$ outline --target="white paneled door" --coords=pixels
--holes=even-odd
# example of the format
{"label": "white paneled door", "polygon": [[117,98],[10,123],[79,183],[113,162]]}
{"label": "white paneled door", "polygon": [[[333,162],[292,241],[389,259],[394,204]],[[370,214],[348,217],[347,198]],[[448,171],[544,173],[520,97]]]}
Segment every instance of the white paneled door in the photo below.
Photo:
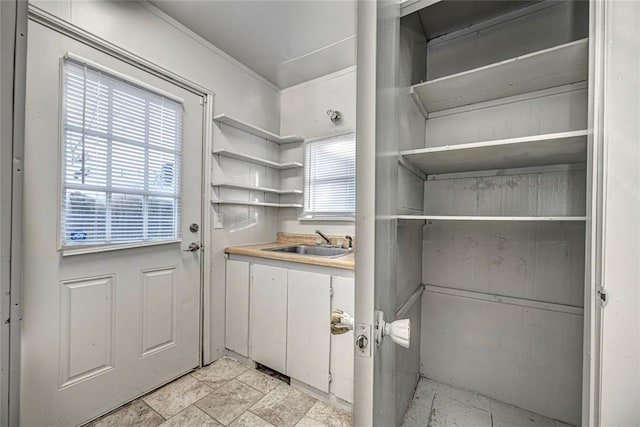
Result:
{"label": "white paneled door", "polygon": [[29,31],[26,143],[24,165],[24,306],[21,373],[21,426],[70,426],[82,424],[193,369],[200,364],[201,256],[203,111],[201,97],[31,21]]}

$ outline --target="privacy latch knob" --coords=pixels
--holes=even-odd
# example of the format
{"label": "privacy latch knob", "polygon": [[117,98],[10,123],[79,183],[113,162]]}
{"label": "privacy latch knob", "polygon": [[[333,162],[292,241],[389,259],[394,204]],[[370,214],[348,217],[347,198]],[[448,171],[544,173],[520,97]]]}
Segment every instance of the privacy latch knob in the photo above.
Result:
{"label": "privacy latch knob", "polygon": [[381,345],[384,337],[388,336],[397,344],[408,349],[410,346],[410,319],[400,319],[389,323],[384,321],[384,313],[381,311],[376,311],[376,344]]}

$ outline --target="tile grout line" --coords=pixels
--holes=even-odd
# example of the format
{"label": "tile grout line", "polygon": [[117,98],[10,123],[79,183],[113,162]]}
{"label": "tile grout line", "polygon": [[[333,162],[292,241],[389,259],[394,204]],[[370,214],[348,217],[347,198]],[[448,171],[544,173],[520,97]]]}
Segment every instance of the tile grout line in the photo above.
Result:
{"label": "tile grout line", "polygon": [[[218,388],[214,389],[208,394],[202,398],[192,404],[194,406],[203,412],[208,416],[217,422],[224,426],[225,424],[221,421],[212,416],[200,408],[196,406],[196,403],[202,400],[211,394],[218,390],[227,385],[234,380],[238,381],[239,383],[248,387],[263,395],[255,402],[250,406],[252,407],[273,391],[277,386],[270,390],[269,392],[265,393],[246,383],[239,379],[240,376],[252,369],[247,367],[244,371],[231,378],[225,382]],[[264,421],[268,422],[260,417],[254,413],[249,408],[244,411],[238,416],[230,421],[228,425],[230,425],[241,417],[247,412],[251,412],[252,414],[257,416]],[[211,388],[206,382],[200,380],[194,377],[198,381]],[[228,358],[234,361],[236,360],[232,358]]]}
{"label": "tile grout line", "polygon": [[149,404],[141,398],[139,399],[153,412],[159,416],[164,420],[161,424],[164,424],[170,418],[166,418],[157,411]]}
{"label": "tile grout line", "polygon": [[271,425],[273,425],[273,424],[263,418],[254,412],[250,410],[252,409],[247,409],[244,413],[249,412],[260,419],[267,423]]}

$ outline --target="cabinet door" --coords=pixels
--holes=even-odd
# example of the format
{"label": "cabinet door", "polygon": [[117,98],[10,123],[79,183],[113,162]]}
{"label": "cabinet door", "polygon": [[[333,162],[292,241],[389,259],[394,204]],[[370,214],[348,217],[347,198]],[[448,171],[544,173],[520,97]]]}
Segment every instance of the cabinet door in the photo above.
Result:
{"label": "cabinet door", "polygon": [[[353,402],[353,380],[355,351],[354,346],[354,335],[352,330],[344,334],[331,336],[331,372],[332,378],[331,389],[331,393],[341,399],[351,403]],[[353,278],[336,277],[332,277],[333,287],[332,310],[338,308],[348,313],[353,316],[355,308],[354,299],[355,288]]]}
{"label": "cabinet door", "polygon": [[288,321],[287,344],[287,373],[290,377],[328,393],[329,379],[330,323],[330,295],[331,279],[330,275],[288,270]]}
{"label": "cabinet door", "polygon": [[287,269],[256,264],[252,264],[251,273],[250,344],[250,357],[257,362],[283,373],[285,372],[286,364],[287,314]]}
{"label": "cabinet door", "polygon": [[227,348],[244,356],[248,356],[249,334],[249,263],[243,261],[227,260],[226,265],[225,326],[225,344]]}

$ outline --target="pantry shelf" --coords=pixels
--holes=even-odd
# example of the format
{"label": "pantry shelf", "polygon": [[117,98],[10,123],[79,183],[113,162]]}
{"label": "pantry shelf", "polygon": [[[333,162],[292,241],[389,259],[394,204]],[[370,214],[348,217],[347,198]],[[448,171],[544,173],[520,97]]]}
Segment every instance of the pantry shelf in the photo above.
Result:
{"label": "pantry shelf", "polygon": [[439,174],[485,170],[527,167],[586,162],[587,156],[587,130],[565,132],[532,136],[447,146],[419,149],[404,151],[400,153],[404,158],[427,174]]}
{"label": "pantry shelf", "polygon": [[303,164],[298,162],[294,162],[280,163],[269,160],[263,158],[252,156],[240,153],[226,149],[213,149],[212,154],[244,161],[281,170],[288,169],[298,168],[302,168]]}
{"label": "pantry shelf", "polygon": [[281,136],[245,122],[237,119],[225,114],[220,114],[213,117],[217,123],[221,123],[250,134],[273,142],[279,144],[284,144],[300,142],[304,141],[304,138],[295,135]]}
{"label": "pantry shelf", "polygon": [[293,189],[291,190],[287,190],[265,187],[247,185],[231,183],[227,182],[221,183],[211,183],[212,187],[219,187],[239,189],[253,191],[269,193],[277,194],[281,195],[296,194],[303,194],[302,190]]}
{"label": "pantry shelf", "polygon": [[531,92],[588,80],[588,39],[579,40],[474,69],[424,82],[411,87],[411,94],[425,116],[429,113]]}
{"label": "pantry shelf", "polygon": [[283,204],[279,203],[259,202],[246,201],[228,200],[218,200],[210,202],[214,205],[218,204],[234,205],[258,206],[263,207],[286,208],[302,208],[302,204]]}
{"label": "pantry shelf", "polygon": [[523,222],[552,222],[571,221],[575,222],[586,221],[586,216],[446,216],[424,215],[398,215],[396,219],[401,220],[451,221],[500,221]]}

